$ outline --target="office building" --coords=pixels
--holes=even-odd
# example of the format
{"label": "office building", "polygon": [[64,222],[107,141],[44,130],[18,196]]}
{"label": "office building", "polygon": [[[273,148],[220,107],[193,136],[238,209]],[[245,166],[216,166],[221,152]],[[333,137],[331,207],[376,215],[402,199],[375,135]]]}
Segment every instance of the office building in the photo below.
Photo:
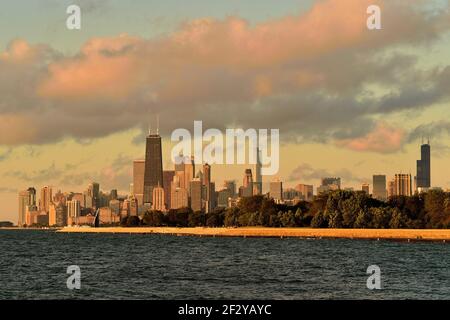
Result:
{"label": "office building", "polygon": [[428,190],[431,186],[431,151],[430,144],[421,144],[421,159],[417,161],[416,188],[422,190]]}
{"label": "office building", "polygon": [[170,208],[170,206],[171,200],[170,202],[171,192],[172,182],[174,178],[175,174],[175,171],[173,170],[163,170],[164,196],[165,197],[164,202],[166,209]]}
{"label": "office building", "polygon": [[54,203],[50,205],[48,219],[48,225],[51,226],[62,227],[67,225],[67,209],[65,205],[61,202],[57,202],[59,203]]}
{"label": "office building", "polygon": [[412,183],[411,174],[395,174],[394,183],[394,195],[401,196],[412,196]]}
{"label": "office building", "polygon": [[48,214],[50,204],[52,203],[52,187],[48,186],[44,186],[41,190],[40,196],[39,209],[40,211],[47,212]]}
{"label": "office building", "polygon": [[162,146],[161,137],[158,132],[152,135],[150,131],[146,139],[145,167],[144,168],[144,190],[143,203],[150,203],[152,200],[153,188],[160,186],[160,187],[164,187],[163,177],[162,154]]}
{"label": "office building", "polygon": [[373,198],[383,201],[386,201],[387,199],[386,179],[386,175],[373,175]]}
{"label": "office building", "polygon": [[18,219],[18,226],[21,227],[25,225],[26,223],[26,216],[27,208],[32,208],[36,207],[36,190],[31,187],[26,190],[20,192],[18,197],[19,201],[19,205],[18,206],[19,210]]}
{"label": "office building", "polygon": [[309,202],[313,200],[313,185],[299,184],[295,187],[295,188],[298,193],[299,193],[300,199],[304,200]]}
{"label": "office building", "polygon": [[270,191],[269,193],[271,198],[275,200],[277,202],[279,202],[283,200],[283,190],[282,183],[279,179],[275,179],[275,180],[270,182]]}
{"label": "office building", "polygon": [[133,193],[137,200],[139,205],[143,205],[144,195],[144,180],[145,164],[145,160],[134,160],[133,163]]}
{"label": "office building", "polygon": [[190,203],[191,209],[195,212],[199,211],[203,211],[202,204],[202,197],[203,191],[202,182],[200,178],[194,178],[194,179],[190,181]]}
{"label": "office building", "polygon": [[76,200],[71,200],[67,202],[67,224],[70,225],[78,224],[78,218],[80,217],[81,211],[81,206],[80,201]]}
{"label": "office building", "polygon": [[165,191],[163,187],[158,186],[158,187],[153,188],[152,206],[152,210],[164,212],[166,211],[165,200]]}
{"label": "office building", "polygon": [[171,203],[170,208],[172,209],[176,209],[185,208],[189,206],[189,198],[187,190],[184,188],[176,187],[172,186],[171,193]]}

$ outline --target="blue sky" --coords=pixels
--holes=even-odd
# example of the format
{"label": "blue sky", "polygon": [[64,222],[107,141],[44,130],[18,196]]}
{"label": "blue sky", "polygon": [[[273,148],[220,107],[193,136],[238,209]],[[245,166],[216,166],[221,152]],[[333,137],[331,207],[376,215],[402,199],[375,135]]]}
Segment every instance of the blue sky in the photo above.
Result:
{"label": "blue sky", "polygon": [[[0,12],[0,44],[3,48],[12,38],[24,38],[33,43],[45,43],[50,44],[56,49],[68,54],[76,52],[85,41],[94,36],[111,36],[126,32],[132,35],[137,35],[147,38],[158,36],[172,31],[185,21],[202,17],[214,17],[220,19],[233,15],[243,17],[253,23],[265,21],[292,14],[297,14],[311,7],[312,0],[285,0],[281,1],[265,0],[228,0],[224,1],[196,0],[183,1],[177,0],[167,0],[163,1],[153,0],[80,0],[76,1],[64,0],[16,0],[2,4]],[[76,32],[68,31],[65,27],[66,9],[69,4],[78,4],[82,9],[82,30]]]}

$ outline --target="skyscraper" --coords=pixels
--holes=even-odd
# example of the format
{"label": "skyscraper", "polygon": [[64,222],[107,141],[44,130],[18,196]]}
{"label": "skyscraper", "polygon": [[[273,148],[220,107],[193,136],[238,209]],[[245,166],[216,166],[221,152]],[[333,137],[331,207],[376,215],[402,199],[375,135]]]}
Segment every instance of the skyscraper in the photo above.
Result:
{"label": "skyscraper", "polygon": [[26,224],[26,216],[27,210],[36,210],[36,190],[31,187],[26,190],[20,192],[19,195],[19,207],[18,222],[18,226],[21,227]]}
{"label": "skyscraper", "polygon": [[78,224],[78,219],[81,213],[81,208],[80,201],[76,200],[71,200],[67,202],[67,221],[68,225]]}
{"label": "skyscraper", "polygon": [[191,208],[194,212],[201,211],[202,211],[202,181],[198,178],[194,178],[194,179],[190,181],[190,196]]}
{"label": "skyscraper", "polygon": [[252,170],[250,169],[246,169],[245,172],[243,180],[243,184],[241,188],[240,186],[239,192],[239,196],[242,197],[251,197],[253,194],[253,183]]}
{"label": "skyscraper", "polygon": [[421,159],[417,161],[417,167],[416,184],[417,188],[431,188],[431,151],[430,144],[426,143],[421,145]]}
{"label": "skyscraper", "polygon": [[212,201],[214,197],[212,193],[213,193],[213,190],[211,180],[211,166],[207,163],[203,165],[203,175],[202,179],[203,195],[203,199],[205,203],[205,212],[207,213],[211,212],[213,205],[213,201]]}
{"label": "skyscraper", "polygon": [[236,182],[233,180],[225,180],[224,183],[224,188],[230,191],[230,197],[232,197],[232,198],[236,196]]}
{"label": "skyscraper", "polygon": [[67,225],[67,211],[66,207],[62,202],[58,202],[50,205],[48,220],[49,219],[48,225],[51,226],[63,227],[63,226]]}
{"label": "skyscraper", "polygon": [[394,183],[394,194],[398,196],[411,196],[412,194],[412,183],[411,174],[395,174]]}
{"label": "skyscraper", "polygon": [[171,202],[171,194],[172,182],[175,175],[175,171],[173,170],[164,170],[163,173],[163,178],[164,192],[165,200],[164,200],[166,208],[170,208]]}
{"label": "skyscraper", "polygon": [[161,137],[158,133],[152,135],[150,131],[146,139],[145,167],[144,170],[144,190],[143,203],[150,203],[152,200],[153,188],[159,186],[164,187],[163,182],[162,150],[162,146]]}
{"label": "skyscraper", "polygon": [[158,186],[154,188],[153,187],[152,204],[152,209],[156,211],[162,211],[162,212],[166,211],[165,200],[165,192],[163,187]]}
{"label": "skyscraper", "polygon": [[312,201],[313,199],[313,185],[298,184],[295,189],[300,195],[301,199],[305,200],[306,201]]}
{"label": "skyscraper", "polygon": [[139,206],[143,205],[144,191],[144,180],[145,164],[145,160],[134,160],[133,163],[133,193],[138,201]]}
{"label": "skyscraper", "polygon": [[52,187],[48,186],[44,186],[41,190],[40,199],[40,203],[39,207],[40,211],[43,211],[48,213],[50,204],[52,203]]}
{"label": "skyscraper", "polygon": [[188,197],[187,190],[183,188],[177,188],[171,190],[172,194],[171,195],[171,209],[178,209],[188,207],[188,201],[189,201]]}
{"label": "skyscraper", "polygon": [[276,201],[281,201],[283,198],[283,193],[282,182],[278,179],[273,180],[275,181],[270,182],[270,197],[274,199]]}
{"label": "skyscraper", "polygon": [[388,182],[388,186],[387,191],[388,198],[395,196],[395,181],[394,179],[390,179]]}
{"label": "skyscraper", "polygon": [[[96,207],[97,209],[100,205],[100,188],[99,183],[95,182],[91,182],[88,186],[86,194],[87,196],[85,202],[86,200],[86,207],[89,207],[89,203],[91,207]],[[89,202],[91,199],[91,204]]]}
{"label": "skyscraper", "polygon": [[386,182],[386,176],[384,175],[373,175],[373,198],[383,201],[385,201],[387,197]]}
{"label": "skyscraper", "polygon": [[118,194],[117,189],[112,189],[110,193],[109,200],[116,200],[118,198]]}
{"label": "skyscraper", "polygon": [[256,160],[254,171],[255,171],[255,177],[253,183],[253,194],[257,195],[261,195],[262,193],[262,183],[261,166],[262,168],[261,160],[260,156],[261,157],[259,148],[257,148],[256,155],[257,155]]}

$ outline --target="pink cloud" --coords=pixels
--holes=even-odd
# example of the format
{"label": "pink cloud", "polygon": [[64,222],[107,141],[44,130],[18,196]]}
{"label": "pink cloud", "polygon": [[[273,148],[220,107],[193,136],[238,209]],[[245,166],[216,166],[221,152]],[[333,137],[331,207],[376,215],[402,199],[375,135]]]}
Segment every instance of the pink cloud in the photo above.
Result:
{"label": "pink cloud", "polygon": [[362,137],[351,139],[346,139],[335,141],[336,145],[356,151],[369,151],[383,153],[391,153],[400,150],[405,138],[405,131],[400,128],[396,128],[380,122],[371,132]]}
{"label": "pink cloud", "polygon": [[306,59],[316,59],[341,48],[346,48],[369,39],[366,27],[366,8],[373,0],[329,0],[317,2],[311,10],[301,15],[285,17],[252,26],[244,19],[233,17],[222,20],[207,18],[193,20],[185,24],[177,31],[165,38],[150,40],[123,35],[117,37],[92,39],[80,50],[82,54],[49,64],[49,77],[42,82],[37,91],[42,97],[59,98],[72,98],[94,97],[115,99],[127,97],[143,86],[151,88],[160,88],[163,82],[162,99],[166,91],[171,96],[178,94],[177,90],[184,92],[179,83],[180,78],[183,83],[195,81],[197,70],[212,72],[217,68],[228,68],[230,73],[246,74],[246,94],[255,96],[266,95],[273,92],[275,88],[285,88],[287,83],[300,87],[316,83],[323,75],[303,70],[270,75],[252,74],[269,68],[273,69],[291,60]]}

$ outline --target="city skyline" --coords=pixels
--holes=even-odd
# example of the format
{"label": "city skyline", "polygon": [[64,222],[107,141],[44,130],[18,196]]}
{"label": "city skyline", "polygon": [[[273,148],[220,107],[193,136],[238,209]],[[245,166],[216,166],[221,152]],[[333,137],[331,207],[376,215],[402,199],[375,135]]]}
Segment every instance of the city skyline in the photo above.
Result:
{"label": "city skyline", "polygon": [[[64,24],[66,16],[64,4],[45,0],[25,2],[29,10],[23,13],[24,0],[5,4],[0,17],[10,28],[0,28],[0,155],[0,220],[17,221],[18,193],[30,187],[52,186],[64,190],[73,190],[97,180],[105,190],[117,189],[121,195],[127,193],[132,180],[133,160],[145,158],[145,139],[149,120],[159,114],[161,122],[163,168],[170,168],[171,132],[178,128],[191,128],[193,120],[203,120],[206,128],[280,128],[280,170],[277,175],[286,187],[293,187],[299,183],[318,186],[322,177],[341,177],[345,186],[360,189],[363,183],[372,184],[373,174],[385,174],[389,179],[400,173],[417,175],[417,161],[423,158],[418,147],[422,137],[430,137],[432,163],[431,186],[450,187],[450,171],[447,164],[450,154],[450,123],[441,117],[448,110],[449,94],[450,19],[447,1],[418,2],[414,10],[400,1],[331,0],[323,1],[261,1],[257,9],[250,3],[231,1],[219,5],[197,0],[185,12],[173,10],[175,1],[159,4],[146,1],[135,1],[133,6],[125,8],[121,1],[79,2],[84,16],[81,31],[67,31]],[[212,179],[218,188],[226,179],[241,181],[246,165],[211,165]],[[367,4],[379,4],[382,9],[382,30],[370,31],[366,29]],[[268,191],[271,178],[263,177],[264,190]],[[175,68],[173,61],[181,61]]]}
{"label": "city skyline", "polygon": [[[36,198],[36,189],[32,187],[18,193],[18,226],[47,225],[51,226],[80,225],[86,224],[91,225],[118,223],[124,218],[135,216],[142,218],[149,210],[167,212],[173,210],[189,208],[194,212],[212,213],[216,207],[229,208],[235,206],[243,198],[258,195],[267,195],[276,203],[294,206],[303,201],[312,201],[314,195],[339,190],[361,191],[376,199],[384,201],[394,196],[412,196],[416,193],[426,192],[434,188],[426,187],[422,181],[426,181],[430,186],[431,160],[429,156],[431,148],[429,141],[421,145],[421,160],[417,160],[417,172],[423,177],[414,176],[414,182],[411,174],[397,173],[387,181],[386,175],[373,174],[372,190],[369,183],[363,183],[359,190],[343,185],[341,177],[322,177],[320,185],[314,187],[314,185],[299,184],[292,188],[283,188],[283,181],[274,177],[269,183],[269,189],[265,191],[261,187],[258,155],[254,173],[251,168],[245,169],[242,184],[236,193],[236,180],[225,180],[222,188],[216,189],[216,185],[212,178],[211,166],[207,163],[203,164],[201,170],[196,171],[194,157],[180,156],[171,168],[162,168],[161,139],[157,129],[156,135],[150,131],[146,137],[145,160],[133,160],[133,173],[128,194],[119,198],[117,189],[112,189],[108,194],[102,191],[98,182],[91,182],[83,193],[58,190],[53,197],[53,186],[43,186],[40,190],[40,198]],[[149,176],[152,176],[154,185],[149,188]],[[426,160],[426,173],[423,172],[423,160]],[[166,182],[158,181],[160,175]]]}

